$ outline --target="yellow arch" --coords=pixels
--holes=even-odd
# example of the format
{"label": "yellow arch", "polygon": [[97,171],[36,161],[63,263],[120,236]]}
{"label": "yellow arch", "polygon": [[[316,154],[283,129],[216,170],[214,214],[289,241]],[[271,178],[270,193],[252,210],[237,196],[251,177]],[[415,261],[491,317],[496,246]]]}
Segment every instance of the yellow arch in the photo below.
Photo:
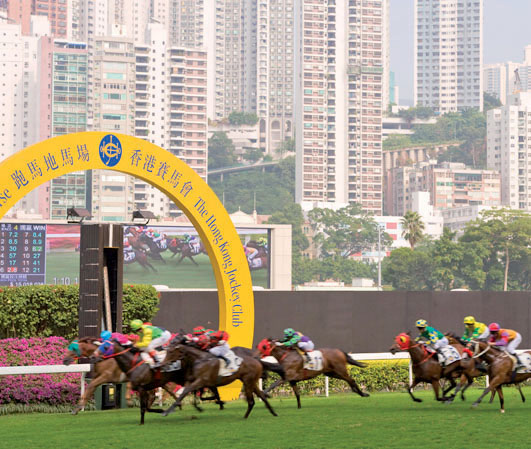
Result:
{"label": "yellow arch", "polygon": [[[0,163],[1,184],[0,191],[0,219],[18,201],[41,184],[68,173],[81,170],[102,169],[118,171],[144,180],[165,193],[187,216],[195,227],[205,245],[213,267],[219,296],[219,326],[228,332],[233,346],[252,347],[254,327],[254,302],[250,272],[240,239],[227,212],[215,194],[194,170],[168,151],[141,139],[121,134],[111,134],[103,132],[83,132],[52,138],[26,148]],[[237,397],[240,389],[237,384],[225,389],[223,396],[227,399]]]}

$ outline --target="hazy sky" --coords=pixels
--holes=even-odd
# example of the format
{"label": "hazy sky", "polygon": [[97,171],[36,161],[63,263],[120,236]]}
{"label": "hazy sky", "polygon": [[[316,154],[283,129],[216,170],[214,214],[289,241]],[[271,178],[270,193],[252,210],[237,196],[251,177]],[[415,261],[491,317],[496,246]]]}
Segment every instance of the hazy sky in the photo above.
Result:
{"label": "hazy sky", "polygon": [[[531,43],[531,0],[484,0],[484,64],[509,61],[518,62],[523,61],[523,50],[524,46]],[[395,79],[400,89],[400,103],[412,102],[413,96],[413,10],[414,0],[391,0],[390,36],[391,70],[395,72]]]}

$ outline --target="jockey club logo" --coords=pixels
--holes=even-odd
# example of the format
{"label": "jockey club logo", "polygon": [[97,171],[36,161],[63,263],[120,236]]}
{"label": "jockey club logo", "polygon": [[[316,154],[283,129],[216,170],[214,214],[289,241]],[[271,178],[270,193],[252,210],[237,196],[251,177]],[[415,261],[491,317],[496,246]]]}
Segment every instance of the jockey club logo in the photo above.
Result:
{"label": "jockey club logo", "polygon": [[109,167],[113,167],[118,164],[121,158],[122,154],[122,147],[120,142],[118,138],[111,134],[107,134],[101,141],[99,147],[99,155],[101,160],[105,165]]}

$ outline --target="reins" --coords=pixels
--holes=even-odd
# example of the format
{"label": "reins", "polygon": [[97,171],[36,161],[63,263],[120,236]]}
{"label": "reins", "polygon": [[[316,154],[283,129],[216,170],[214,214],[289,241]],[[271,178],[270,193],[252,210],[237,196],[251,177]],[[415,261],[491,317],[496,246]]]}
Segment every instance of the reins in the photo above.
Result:
{"label": "reins", "polygon": [[425,345],[421,343],[418,343],[414,345],[409,347],[408,349],[412,349],[419,346],[422,346],[423,352],[428,355],[424,358],[424,359],[417,363],[413,363],[413,366],[418,366],[426,362],[436,354],[436,352],[431,352],[431,353],[427,351]]}
{"label": "reins", "polygon": [[474,356],[473,354],[472,358],[473,359],[480,357],[489,351],[490,347],[488,344],[485,349],[481,352],[477,354],[476,353],[479,347],[479,342],[475,342]]}

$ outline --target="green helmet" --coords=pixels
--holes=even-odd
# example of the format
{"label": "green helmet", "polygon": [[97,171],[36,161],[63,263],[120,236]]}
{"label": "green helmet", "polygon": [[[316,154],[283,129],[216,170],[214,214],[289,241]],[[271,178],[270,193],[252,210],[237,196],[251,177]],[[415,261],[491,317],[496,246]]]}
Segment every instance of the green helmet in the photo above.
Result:
{"label": "green helmet", "polygon": [[138,319],[135,319],[130,322],[130,326],[133,331],[140,329],[142,327],[143,323],[142,321]]}
{"label": "green helmet", "polygon": [[290,328],[288,328],[284,330],[284,333],[285,337],[291,337],[295,335],[295,333],[294,329]]}

